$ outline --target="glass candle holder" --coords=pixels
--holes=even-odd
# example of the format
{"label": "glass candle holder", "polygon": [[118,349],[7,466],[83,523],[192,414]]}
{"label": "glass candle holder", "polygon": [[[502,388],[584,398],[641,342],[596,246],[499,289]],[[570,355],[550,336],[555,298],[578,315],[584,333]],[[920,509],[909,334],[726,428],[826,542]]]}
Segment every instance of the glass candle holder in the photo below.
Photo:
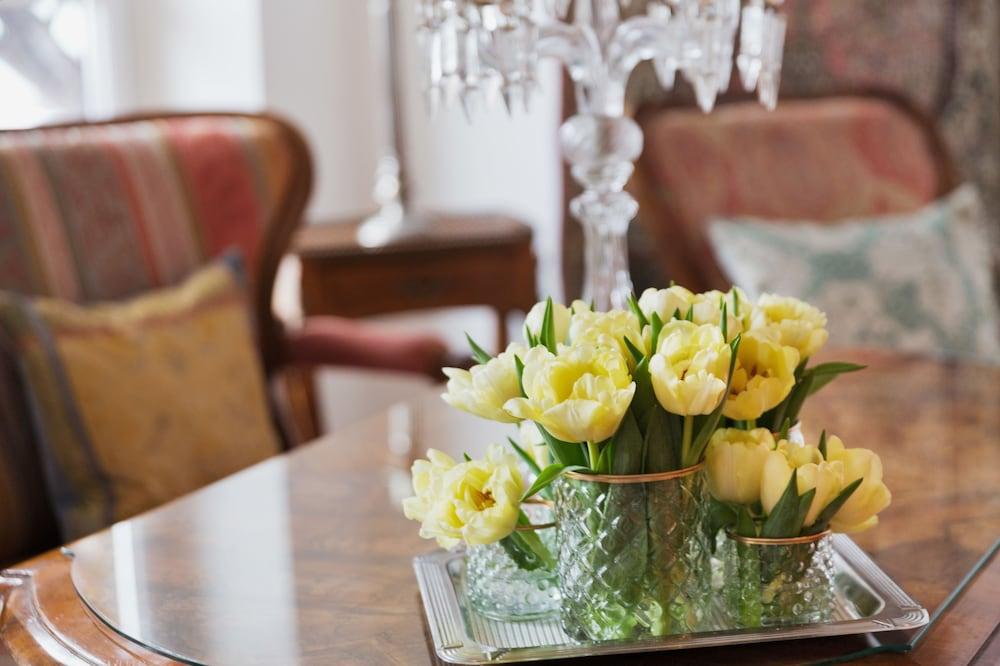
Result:
{"label": "glass candle holder", "polygon": [[669,473],[621,476],[568,473],[556,483],[555,508],[560,550],[557,567],[562,598],[560,617],[564,632],[578,640],[622,640],[698,631],[705,619],[711,580],[710,553],[703,525],[707,508],[705,483],[700,465]]}
{"label": "glass candle holder", "polygon": [[723,594],[728,620],[734,627],[759,627],[815,623],[830,620],[835,601],[833,551],[829,531],[810,536],[784,539],[750,538],[727,534],[721,539],[721,556],[724,574]]}
{"label": "glass candle holder", "polygon": [[[503,546],[497,543],[467,547],[465,575],[467,596],[472,608],[478,613],[493,620],[510,621],[537,619],[556,613],[559,609],[560,597],[557,575],[554,568],[545,566],[531,570],[522,569],[507,553]],[[533,505],[524,509],[534,525],[529,528],[521,527],[517,529],[530,529],[535,532],[553,556],[558,552],[551,508],[543,505]]]}

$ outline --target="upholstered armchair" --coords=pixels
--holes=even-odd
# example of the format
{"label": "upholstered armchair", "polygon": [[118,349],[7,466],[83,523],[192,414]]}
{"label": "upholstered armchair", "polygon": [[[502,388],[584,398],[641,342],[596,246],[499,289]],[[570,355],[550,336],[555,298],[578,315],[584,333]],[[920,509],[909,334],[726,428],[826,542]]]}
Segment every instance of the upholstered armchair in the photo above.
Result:
{"label": "upholstered armchair", "polygon": [[[284,121],[269,115],[217,114],[178,114],[0,132],[0,289],[27,295],[42,295],[82,303],[121,299],[176,282],[228,249],[237,248],[242,255],[262,362],[271,386],[289,386],[282,378],[307,379],[311,367],[331,364],[397,370],[437,377],[446,353],[445,344],[431,336],[392,334],[366,324],[324,317],[306,320],[300,327],[286,328],[272,312],[272,290],[279,264],[302,217],[311,186],[311,158],[301,135]],[[59,543],[46,498],[25,400],[9,350],[0,349],[0,477],[0,490],[12,496],[0,498],[0,561],[10,561]],[[295,445],[298,433],[312,433],[314,424],[299,422],[298,429],[281,406],[304,402],[274,399],[271,405],[287,446]],[[289,395],[310,396],[300,381]]]}

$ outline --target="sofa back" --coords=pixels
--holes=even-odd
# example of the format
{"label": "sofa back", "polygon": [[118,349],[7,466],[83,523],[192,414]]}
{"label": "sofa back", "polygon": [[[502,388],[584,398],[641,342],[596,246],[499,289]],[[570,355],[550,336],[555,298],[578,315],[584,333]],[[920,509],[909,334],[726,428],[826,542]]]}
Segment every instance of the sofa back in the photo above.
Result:
{"label": "sofa back", "polygon": [[942,143],[929,122],[902,100],[886,95],[846,95],[820,98],[783,100],[775,111],[768,111],[751,101],[724,103],[708,116],[695,109],[660,106],[641,108],[636,117],[645,134],[645,147],[629,187],[641,202],[637,226],[652,242],[632,244],[647,254],[636,262],[654,264],[664,276],[697,291],[729,288],[706,239],[708,222],[714,217],[753,216],[779,220],[809,220],[832,223],[851,217],[914,211],[953,188],[956,178]]}

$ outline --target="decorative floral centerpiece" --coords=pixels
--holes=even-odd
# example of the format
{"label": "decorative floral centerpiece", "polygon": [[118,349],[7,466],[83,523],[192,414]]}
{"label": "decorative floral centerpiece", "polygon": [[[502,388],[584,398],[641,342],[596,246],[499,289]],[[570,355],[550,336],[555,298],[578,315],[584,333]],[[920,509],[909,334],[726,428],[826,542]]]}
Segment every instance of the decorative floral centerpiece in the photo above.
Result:
{"label": "decorative floral centerpiece", "polygon": [[877,454],[865,448],[847,449],[838,437],[821,435],[818,445],[793,443],[780,434],[778,440],[766,429],[721,429],[712,436],[707,453],[708,484],[714,499],[710,532],[721,526],[722,559],[725,567],[725,596],[731,621],[738,626],[749,627],[816,622],[828,619],[833,607],[833,565],[830,532],[858,532],[878,524],[877,513],[889,505],[892,496],[882,479],[882,463]]}
{"label": "decorative floral centerpiece", "polygon": [[[764,507],[752,493],[709,496],[703,471],[708,450],[710,467],[719,471],[726,441],[755,437],[770,452],[792,461],[792,445],[783,436],[781,449],[773,436],[794,426],[805,400],[841,373],[862,368],[848,363],[809,364],[810,357],[826,342],[825,315],[802,301],[766,295],[752,303],[740,290],[696,294],[676,285],[629,299],[629,309],[596,312],[579,300],[568,307],[546,300],[529,311],[524,328],[525,343],[514,343],[494,358],[469,338],[477,364],[469,370],[444,369],[449,379],[445,402],[487,419],[519,425],[520,441],[509,444],[535,479],[529,488],[504,493],[509,505],[498,522],[483,516],[493,527],[486,538],[499,543],[520,567],[551,561],[514,529],[528,523],[518,504],[542,496],[552,499],[558,539],[557,563],[563,628],[572,637],[599,641],[696,631],[704,626],[711,595],[711,556],[719,530],[730,529],[738,537],[749,530],[746,519],[761,527],[791,500]],[[483,543],[474,513],[447,482],[434,483],[421,476],[430,464],[420,460],[414,470],[415,497],[408,506],[407,515],[422,520],[424,536],[447,536],[442,545]],[[706,477],[715,492],[729,482],[745,490],[742,457],[728,480],[722,472]],[[800,530],[826,516],[827,501]],[[797,482],[813,471],[790,471]],[[846,495],[839,510],[850,512]],[[522,478],[510,469],[503,478]],[[494,448],[488,461],[503,456]]]}
{"label": "decorative floral centerpiece", "polygon": [[464,543],[468,548],[468,585],[470,601],[479,612],[497,619],[528,619],[550,613],[558,607],[559,598],[554,575],[554,538],[541,536],[551,524],[532,522],[531,516],[543,520],[551,515],[547,509],[525,504],[535,490],[526,486],[515,455],[506,452],[498,445],[490,445],[485,459],[457,462],[442,451],[430,449],[426,460],[416,460],[412,470],[412,483],[416,495],[403,501],[405,517],[421,522],[420,537],[434,539],[446,550]]}

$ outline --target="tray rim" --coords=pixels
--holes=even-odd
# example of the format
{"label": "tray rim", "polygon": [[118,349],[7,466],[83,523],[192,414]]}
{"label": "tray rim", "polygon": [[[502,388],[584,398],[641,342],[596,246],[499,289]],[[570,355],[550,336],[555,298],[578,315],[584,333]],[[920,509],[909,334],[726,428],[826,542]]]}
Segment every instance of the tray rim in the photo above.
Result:
{"label": "tray rim", "polygon": [[459,664],[488,664],[660,651],[809,638],[839,636],[916,629],[929,623],[929,612],[905,592],[846,534],[834,534],[833,539],[834,552],[868,586],[885,601],[883,607],[870,617],[805,625],[705,632],[654,638],[631,642],[586,643],[499,649],[476,642],[465,631],[458,600],[447,569],[448,563],[465,555],[461,552],[439,551],[414,557],[412,561],[420,591],[422,604],[437,656],[444,662]]}

